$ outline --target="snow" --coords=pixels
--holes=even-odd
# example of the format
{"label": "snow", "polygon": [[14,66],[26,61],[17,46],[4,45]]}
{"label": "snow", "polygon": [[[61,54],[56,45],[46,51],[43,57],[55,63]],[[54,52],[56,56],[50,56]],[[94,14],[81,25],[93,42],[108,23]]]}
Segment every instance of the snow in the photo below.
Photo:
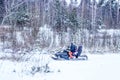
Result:
{"label": "snow", "polygon": [[24,43],[24,38],[23,40],[22,33],[20,32],[16,32],[16,38],[19,43]]}
{"label": "snow", "polygon": [[12,27],[8,25],[7,25],[0,25],[0,28],[4,28],[7,29]]}
{"label": "snow", "polygon": [[[69,5],[71,2],[71,0],[66,0],[67,4]],[[81,0],[77,0],[78,4],[77,2],[77,7],[81,2]],[[74,1],[76,0],[72,0]]]}
{"label": "snow", "polygon": [[53,77],[49,76],[50,78],[50,80],[79,80],[77,79],[86,80],[118,80],[120,79],[119,76],[120,71],[119,69],[120,65],[119,60],[120,55],[89,55],[89,60],[87,61],[66,61],[68,62],[61,61],[63,62],[59,61],[56,67],[60,67],[59,68],[61,72],[61,73],[55,75],[53,76],[57,76],[56,78],[52,76]]}
{"label": "snow", "polygon": [[[95,0],[97,3],[101,0]],[[91,0],[91,2],[95,1],[93,0]]]}
{"label": "snow", "polygon": [[101,33],[107,33],[107,34],[112,36],[115,35],[120,35],[120,30],[118,29],[110,29],[108,30],[102,29],[98,31]]}
{"label": "snow", "polygon": [[[120,54],[107,54],[107,53],[102,55],[88,54],[89,60],[85,61],[55,61],[51,59],[48,59],[50,63],[49,62],[50,71],[52,71],[48,73],[38,72],[33,75],[31,73],[31,66],[32,66],[36,63],[33,61],[28,61],[20,62],[5,60],[0,60],[0,80],[11,80],[9,79],[16,80],[120,80],[119,73],[120,75]],[[47,54],[43,54],[46,55],[48,58],[48,55]],[[35,55],[38,56],[40,55]]]}
{"label": "snow", "polygon": [[[68,4],[69,5],[71,0],[66,0],[66,1]],[[78,6],[81,2],[81,0],[77,0],[78,4]],[[95,0],[98,4],[100,0]],[[104,3],[108,2],[108,0],[104,0],[105,2]],[[119,2],[119,0],[115,0],[118,2]],[[89,0],[92,2],[93,0]],[[72,0],[74,1],[76,0]]]}

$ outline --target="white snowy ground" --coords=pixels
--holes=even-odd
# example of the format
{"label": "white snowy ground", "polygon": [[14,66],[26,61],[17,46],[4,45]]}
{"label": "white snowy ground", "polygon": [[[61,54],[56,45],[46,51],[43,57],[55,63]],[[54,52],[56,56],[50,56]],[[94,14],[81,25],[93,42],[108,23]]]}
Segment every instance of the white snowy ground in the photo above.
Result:
{"label": "white snowy ground", "polygon": [[50,64],[49,64],[51,71],[50,73],[37,73],[34,75],[33,76],[30,72],[30,66],[35,63],[29,62],[20,62],[4,60],[0,60],[0,80],[120,80],[120,54],[112,54],[96,55],[90,54],[88,55],[89,59],[86,61],[56,61],[49,59]]}

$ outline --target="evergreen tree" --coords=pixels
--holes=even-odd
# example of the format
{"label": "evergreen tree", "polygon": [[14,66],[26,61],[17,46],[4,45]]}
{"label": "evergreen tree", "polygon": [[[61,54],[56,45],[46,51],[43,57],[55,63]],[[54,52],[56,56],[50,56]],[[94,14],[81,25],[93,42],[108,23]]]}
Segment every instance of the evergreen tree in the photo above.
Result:
{"label": "evergreen tree", "polygon": [[15,18],[17,26],[22,27],[28,26],[29,20],[30,22],[29,15],[27,12],[27,6],[25,2],[24,4],[18,7],[17,12]]}
{"label": "evergreen tree", "polygon": [[59,0],[55,0],[55,5],[54,3],[55,7],[55,22],[54,27],[56,31],[57,29],[57,32],[60,32],[61,30],[61,25],[62,27],[61,22],[61,10],[60,1]]}
{"label": "evergreen tree", "polygon": [[67,4],[65,0],[62,0],[61,5],[61,18],[62,28],[62,32],[66,32],[68,27],[69,27],[69,19],[67,9]]}
{"label": "evergreen tree", "polygon": [[117,20],[117,6],[118,2],[117,4],[116,0],[110,0],[105,3],[104,4],[106,5],[102,6],[102,11],[103,15],[102,13],[103,19],[103,20],[105,24],[107,27],[108,28],[116,28]]}
{"label": "evergreen tree", "polygon": [[72,12],[69,14],[70,26],[71,30],[72,29],[73,34],[75,34],[76,31],[78,27],[78,23],[77,14],[77,10],[78,9],[74,8],[70,11]]}
{"label": "evergreen tree", "polygon": [[4,5],[4,0],[0,0],[0,25],[4,17],[5,11],[5,5],[4,7],[5,3]]}

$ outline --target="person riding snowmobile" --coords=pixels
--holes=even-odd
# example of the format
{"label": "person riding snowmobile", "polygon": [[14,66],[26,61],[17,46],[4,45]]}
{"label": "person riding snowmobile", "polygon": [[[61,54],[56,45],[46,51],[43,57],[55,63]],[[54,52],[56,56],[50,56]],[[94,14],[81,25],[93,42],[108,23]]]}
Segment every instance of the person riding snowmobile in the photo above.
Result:
{"label": "person riding snowmobile", "polygon": [[73,55],[69,46],[68,46],[66,50],[62,51],[65,53],[67,53],[68,57],[68,59],[71,58],[73,58]]}
{"label": "person riding snowmobile", "polygon": [[70,51],[73,53],[71,53],[73,57],[74,56],[76,51],[77,51],[77,46],[72,43],[71,43],[70,47]]}

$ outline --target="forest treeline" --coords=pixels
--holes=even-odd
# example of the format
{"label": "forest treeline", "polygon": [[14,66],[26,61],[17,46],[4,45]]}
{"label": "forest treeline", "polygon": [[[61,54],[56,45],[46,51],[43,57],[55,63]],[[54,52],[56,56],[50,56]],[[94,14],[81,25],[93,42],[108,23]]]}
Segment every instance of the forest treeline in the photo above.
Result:
{"label": "forest treeline", "polygon": [[[120,0],[70,0],[70,1],[69,5],[65,0],[0,0],[0,22],[1,26],[6,25],[10,25],[9,32],[11,36],[9,40],[11,39],[12,43],[12,46],[16,47],[18,44],[15,38],[16,32],[16,31],[28,36],[29,39],[25,38],[26,43],[23,45],[29,47],[29,45],[25,45],[29,42],[30,45],[35,45],[36,41],[40,42],[42,40],[43,42],[47,39],[42,35],[42,39],[40,35],[38,40],[38,35],[42,26],[47,25],[53,32],[53,34],[48,36],[53,36],[54,39],[50,39],[44,43],[36,43],[43,47],[43,46],[47,47],[46,46],[54,44],[58,44],[57,40],[59,40],[59,46],[60,45],[68,44],[67,43],[64,38],[67,34],[67,32],[69,36],[67,36],[69,42],[74,42],[78,44],[80,43],[89,48],[108,48],[111,50],[114,46],[117,51],[120,47],[120,35],[117,34],[119,33],[114,33],[111,35],[107,34],[110,32],[108,30],[112,29],[116,31],[120,29]],[[4,33],[1,33],[1,40],[6,40],[6,39],[2,34]],[[99,33],[100,30],[106,30],[105,32]],[[58,34],[58,38],[56,38],[57,36]]]}

